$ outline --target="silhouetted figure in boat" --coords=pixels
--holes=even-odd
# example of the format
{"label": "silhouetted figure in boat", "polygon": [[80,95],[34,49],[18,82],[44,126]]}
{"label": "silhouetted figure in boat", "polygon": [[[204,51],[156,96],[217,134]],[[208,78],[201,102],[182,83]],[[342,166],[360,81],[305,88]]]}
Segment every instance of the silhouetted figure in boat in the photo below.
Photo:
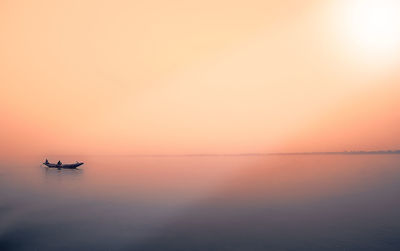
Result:
{"label": "silhouetted figure in boat", "polygon": [[49,164],[49,162],[47,158],[46,159],[44,164]]}
{"label": "silhouetted figure in boat", "polygon": [[57,163],[58,166],[61,166],[62,164],[63,163],[59,160]]}

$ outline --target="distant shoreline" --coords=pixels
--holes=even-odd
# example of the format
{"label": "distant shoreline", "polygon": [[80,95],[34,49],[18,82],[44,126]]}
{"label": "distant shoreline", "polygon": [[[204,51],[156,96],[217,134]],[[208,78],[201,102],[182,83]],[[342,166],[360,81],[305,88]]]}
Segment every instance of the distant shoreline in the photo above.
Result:
{"label": "distant shoreline", "polygon": [[386,151],[354,151],[332,152],[286,152],[264,153],[254,153],[220,154],[136,154],[114,155],[109,156],[116,156],[137,157],[224,157],[224,156],[228,157],[232,157],[237,156],[237,157],[244,156],[262,156],[285,155],[370,155],[393,154],[400,154],[400,150],[390,150]]}
{"label": "distant shoreline", "polygon": [[393,151],[353,151],[333,152],[297,152],[277,153],[268,153],[264,155],[364,155],[383,154],[400,154],[400,150],[397,150]]}
{"label": "distant shoreline", "polygon": [[400,150],[389,150],[385,151],[381,150],[379,151],[333,151],[331,152],[327,151],[323,152],[283,152],[261,153],[241,153],[233,154],[235,153],[227,154],[108,154],[82,154],[72,155],[68,154],[66,155],[58,155],[52,154],[47,156],[100,156],[131,157],[239,157],[252,156],[257,157],[267,156],[302,155],[389,155],[400,154]]}
{"label": "distant shoreline", "polygon": [[240,156],[263,156],[286,155],[369,155],[392,154],[400,154],[400,151],[367,151],[369,152],[364,151],[361,151],[357,152],[298,152],[276,153],[254,153],[232,154],[193,154],[171,155],[128,155],[131,156],[138,156],[161,157],[211,157],[215,157],[222,156],[220,157],[228,156],[226,157],[233,156]]}

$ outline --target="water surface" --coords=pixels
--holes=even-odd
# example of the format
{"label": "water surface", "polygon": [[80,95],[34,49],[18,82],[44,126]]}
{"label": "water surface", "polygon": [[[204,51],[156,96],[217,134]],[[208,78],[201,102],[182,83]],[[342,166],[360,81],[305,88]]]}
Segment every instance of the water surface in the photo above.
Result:
{"label": "water surface", "polygon": [[39,166],[43,159],[32,157],[14,161],[0,161],[0,250],[242,250],[246,251],[257,250],[400,250],[400,155],[301,155],[297,156],[154,157],[107,157],[101,156],[79,157],[51,157],[50,161],[56,161],[60,158],[65,162],[78,160],[87,163],[78,170],[65,170],[49,169]]}

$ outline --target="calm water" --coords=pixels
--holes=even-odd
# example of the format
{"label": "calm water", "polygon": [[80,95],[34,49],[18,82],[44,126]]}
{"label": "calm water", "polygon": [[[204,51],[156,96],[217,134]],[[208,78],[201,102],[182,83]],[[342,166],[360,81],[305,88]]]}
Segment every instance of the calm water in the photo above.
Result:
{"label": "calm water", "polygon": [[[47,169],[40,166],[42,158],[29,158],[16,162],[0,161],[0,250],[242,250],[246,251],[259,250],[400,250],[400,155],[371,155],[331,156],[315,155],[308,156],[222,157],[74,157],[62,158],[65,162],[77,160],[87,162],[80,170],[61,170]],[[58,157],[52,157],[50,161],[57,161]]]}

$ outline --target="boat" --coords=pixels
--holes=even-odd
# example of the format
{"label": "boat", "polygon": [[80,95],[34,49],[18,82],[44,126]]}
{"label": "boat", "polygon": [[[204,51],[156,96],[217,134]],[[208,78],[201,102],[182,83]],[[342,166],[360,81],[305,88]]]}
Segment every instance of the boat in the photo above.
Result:
{"label": "boat", "polygon": [[68,169],[75,169],[80,166],[84,164],[83,162],[78,162],[70,164],[63,164],[60,160],[59,162],[55,164],[56,163],[50,163],[46,158],[46,160],[43,164],[50,168],[54,168],[63,169],[61,168]]}

